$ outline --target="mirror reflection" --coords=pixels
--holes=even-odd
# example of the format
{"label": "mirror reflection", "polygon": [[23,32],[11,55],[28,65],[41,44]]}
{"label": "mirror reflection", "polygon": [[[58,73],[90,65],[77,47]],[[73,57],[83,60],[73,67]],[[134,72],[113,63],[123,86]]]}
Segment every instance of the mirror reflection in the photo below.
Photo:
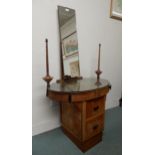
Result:
{"label": "mirror reflection", "polygon": [[64,76],[78,77],[80,76],[79,59],[78,43],[76,25],[76,19],[75,10],[69,8],[58,6],[58,10],[59,26],[60,35],[62,52],[62,59]]}

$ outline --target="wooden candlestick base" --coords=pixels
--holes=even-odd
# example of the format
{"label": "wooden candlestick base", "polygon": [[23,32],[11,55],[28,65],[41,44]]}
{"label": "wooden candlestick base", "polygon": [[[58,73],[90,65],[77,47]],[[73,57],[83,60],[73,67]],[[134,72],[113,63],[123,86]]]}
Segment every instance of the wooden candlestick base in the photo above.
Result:
{"label": "wooden candlestick base", "polygon": [[101,85],[100,78],[100,74],[103,72],[101,70],[97,70],[95,73],[97,74],[97,80],[95,84],[97,85]]}
{"label": "wooden candlestick base", "polygon": [[49,75],[45,75],[47,76],[43,77],[43,79],[46,83],[47,81],[47,87],[48,89],[50,85],[50,81],[54,78]]}
{"label": "wooden candlestick base", "polygon": [[49,75],[45,75],[47,76],[43,77],[43,79],[46,83],[47,82],[46,97],[47,95],[48,97],[48,89],[50,86],[50,81],[54,78]]}

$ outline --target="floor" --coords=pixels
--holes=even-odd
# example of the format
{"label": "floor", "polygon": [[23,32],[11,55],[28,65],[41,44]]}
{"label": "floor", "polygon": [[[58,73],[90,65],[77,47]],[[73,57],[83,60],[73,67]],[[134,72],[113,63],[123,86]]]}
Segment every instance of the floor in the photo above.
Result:
{"label": "floor", "polygon": [[83,153],[74,145],[69,138],[65,136],[61,130],[61,128],[58,128],[53,130],[39,135],[33,136],[32,141],[32,155],[121,155],[122,153],[122,108],[118,107],[108,110],[106,110],[105,119],[105,129],[102,142],[101,142],[89,150],[87,152]]}

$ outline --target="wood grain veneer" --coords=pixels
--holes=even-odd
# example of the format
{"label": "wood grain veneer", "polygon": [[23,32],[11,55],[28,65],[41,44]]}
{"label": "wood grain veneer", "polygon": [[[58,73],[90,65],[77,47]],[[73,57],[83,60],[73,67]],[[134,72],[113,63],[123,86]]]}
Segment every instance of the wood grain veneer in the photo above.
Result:
{"label": "wood grain veneer", "polygon": [[77,91],[77,89],[76,88],[76,92],[72,91],[68,91],[69,85],[66,84],[65,87],[63,84],[63,91],[58,91],[57,87],[55,86],[57,91],[53,91],[51,87],[48,91],[48,97],[53,100],[60,102],[60,111],[62,128],[64,132],[80,149],[84,152],[102,140],[102,133],[104,129],[104,122],[105,106],[106,96],[110,89],[109,85],[104,85],[104,86],[97,89],[91,89],[88,91]]}

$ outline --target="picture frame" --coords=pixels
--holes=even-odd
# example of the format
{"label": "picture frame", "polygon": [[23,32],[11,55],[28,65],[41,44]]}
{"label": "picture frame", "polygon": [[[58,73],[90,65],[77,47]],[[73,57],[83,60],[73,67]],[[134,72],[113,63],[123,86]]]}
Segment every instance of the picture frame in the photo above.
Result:
{"label": "picture frame", "polygon": [[78,46],[77,35],[76,31],[72,33],[63,39],[62,43],[63,49],[63,53],[64,57],[72,56],[73,55],[78,53]]}
{"label": "picture frame", "polygon": [[74,61],[70,63],[70,69],[72,78],[73,77],[79,77],[80,75],[79,65],[79,61]]}
{"label": "picture frame", "polygon": [[122,22],[122,0],[111,0],[110,13],[110,17],[114,19],[121,20]]}

